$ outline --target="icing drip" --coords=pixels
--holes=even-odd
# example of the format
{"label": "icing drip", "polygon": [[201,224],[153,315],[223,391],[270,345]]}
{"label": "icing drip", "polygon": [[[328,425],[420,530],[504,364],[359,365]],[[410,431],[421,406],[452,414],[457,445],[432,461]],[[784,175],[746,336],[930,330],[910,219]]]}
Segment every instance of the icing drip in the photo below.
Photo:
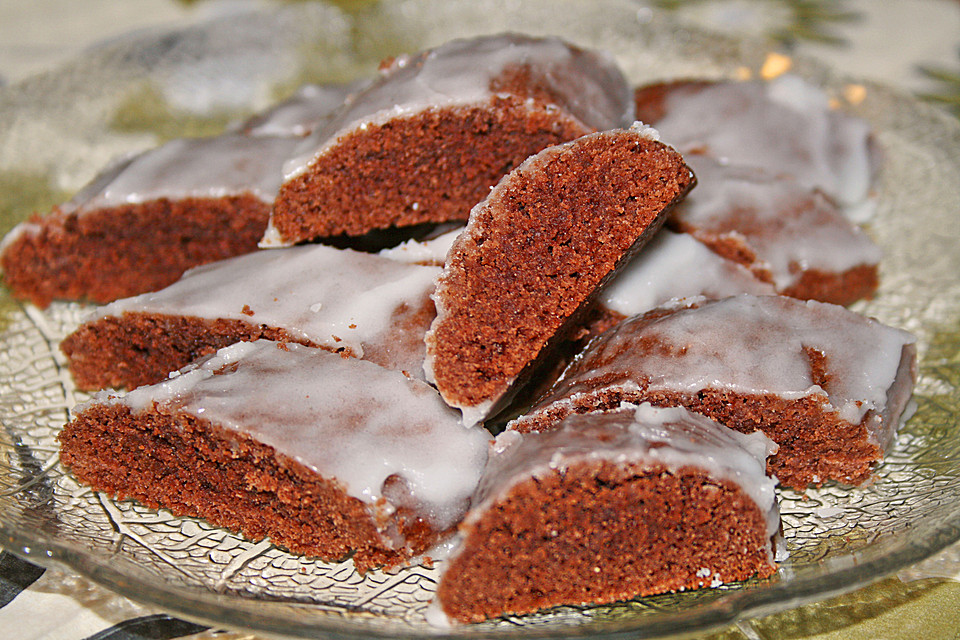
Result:
{"label": "icing drip", "polygon": [[428,240],[408,240],[395,247],[381,250],[378,255],[403,262],[430,265],[443,266],[447,256],[454,242],[464,228],[458,226],[452,230]]}

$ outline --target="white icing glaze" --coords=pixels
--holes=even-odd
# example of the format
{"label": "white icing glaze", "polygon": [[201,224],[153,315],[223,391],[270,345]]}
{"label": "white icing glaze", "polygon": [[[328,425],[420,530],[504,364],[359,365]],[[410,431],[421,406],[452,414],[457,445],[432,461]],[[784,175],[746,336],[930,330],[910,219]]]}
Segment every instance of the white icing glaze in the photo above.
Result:
{"label": "white icing glaze", "polygon": [[409,263],[443,266],[447,255],[456,239],[462,231],[462,227],[458,227],[428,240],[408,240],[395,247],[381,250],[378,255],[394,260]]}
{"label": "white icing glaze", "polygon": [[679,234],[665,229],[660,231],[614,279],[597,300],[608,309],[628,317],[650,310],[672,300],[700,297],[718,299],[742,293],[761,295],[775,293],[772,285],[759,280],[745,267],[721,257],[687,234]]}
{"label": "white icing glaze", "polygon": [[489,84],[507,69],[521,65],[530,65],[538,77],[562,98],[562,107],[591,128],[599,130],[628,126],[633,120],[632,92],[609,54],[577,49],[556,38],[535,38],[511,33],[452,41],[414,56],[399,56],[369,88],[353,96],[342,109],[321,128],[303,142],[297,154],[284,167],[285,178],[289,180],[306,171],[310,164],[346,132],[417,113],[426,109],[486,103],[493,95]]}
{"label": "white icing glaze", "polygon": [[665,466],[670,472],[689,467],[704,470],[712,479],[729,481],[739,486],[766,518],[769,539],[779,530],[779,516],[775,493],[776,479],[766,476],[766,458],[776,452],[778,446],[762,433],[741,434],[683,408],[657,408],[645,403],[639,405],[624,403],[618,411],[569,416],[550,431],[522,434],[508,430],[498,437],[473,501],[475,505],[464,519],[467,524],[475,522],[491,504],[500,499],[518,482],[562,471],[575,464],[596,461]]}
{"label": "white icing glaze", "polygon": [[679,91],[669,94],[665,103],[666,115],[655,123],[665,140],[683,152],[703,150],[725,163],[759,167],[792,175],[805,186],[820,189],[844,206],[857,211],[868,199],[873,179],[875,158],[871,149],[869,125],[863,120],[830,108],[827,97],[821,90],[795,75],[785,74],[770,82],[719,82],[694,92]]}
{"label": "white icing glaze", "polygon": [[728,481],[739,487],[756,506],[765,522],[769,543],[766,552],[772,562],[775,556],[774,541],[778,536],[780,521],[775,489],[777,480],[766,475],[766,458],[777,451],[777,445],[762,433],[742,434],[681,408],[656,408],[646,404],[623,403],[617,411],[569,416],[549,431],[522,434],[508,429],[498,435],[491,447],[488,462],[458,536],[443,543],[431,556],[451,560],[461,552],[466,532],[519,483],[563,472],[573,466],[602,461],[646,467],[664,466],[670,473],[686,468],[700,469],[716,481]]}
{"label": "white icing glaze", "polygon": [[337,109],[341,107],[349,96],[359,91],[369,84],[370,80],[360,80],[352,83],[344,84],[316,85],[312,84],[303,86],[292,96],[268,110],[253,117],[240,126],[239,130],[248,135],[307,136],[328,120]]}
{"label": "white icing glaze", "polygon": [[[477,403],[473,405],[453,405],[460,409],[461,413],[461,421],[466,427],[477,425],[491,415],[497,399],[488,399]],[[512,386],[515,381],[515,377],[510,377],[505,380],[506,387]],[[424,370],[426,375],[427,370],[425,365]]]}
{"label": "white icing glaze", "polygon": [[[915,339],[910,333],[884,325],[836,305],[776,296],[742,295],[679,310],[651,321],[638,318],[625,321],[589,343],[531,415],[541,412],[555,403],[570,404],[580,395],[604,389],[639,390],[638,381],[646,380],[650,391],[694,394],[703,389],[724,389],[743,394],[772,394],[789,400],[812,396],[820,398],[826,411],[834,410],[841,419],[857,424],[867,416],[866,425],[874,442],[885,449],[914,382],[912,363]],[[829,380],[825,389],[813,381],[806,347],[825,354]],[[641,339],[657,348],[639,348]]]}
{"label": "white icing glaze", "polygon": [[724,165],[707,156],[689,153],[685,159],[697,175],[698,185],[677,208],[674,215],[677,220],[709,234],[734,236],[756,254],[754,267],[769,272],[778,291],[782,291],[795,283],[805,271],[813,270],[828,273],[841,273],[858,266],[879,264],[882,252],[861,229],[847,220],[833,202],[789,177],[772,175],[759,169]]}
{"label": "white icing glaze", "polygon": [[285,329],[292,335],[331,348],[347,347],[358,357],[364,357],[365,348],[377,347],[379,356],[387,349],[396,360],[391,365],[419,376],[423,354],[422,336],[432,319],[432,314],[419,320],[420,333],[407,340],[401,332],[414,332],[416,327],[396,328],[397,314],[407,310],[414,314],[428,304],[440,268],[398,262],[375,255],[321,245],[305,245],[283,249],[257,252],[190,269],[178,282],[162,290],[116,301],[98,309],[90,320],[132,312],[190,316],[208,319],[233,319]]}
{"label": "white icing glaze", "polygon": [[[461,428],[456,413],[448,408],[430,386],[374,364],[294,344],[283,350],[271,341],[234,344],[184,369],[163,383],[142,387],[117,398],[101,391],[93,403],[123,403],[136,414],[158,405],[166,410],[195,415],[273,447],[279,453],[294,459],[328,479],[335,479],[348,494],[370,505],[372,512],[381,513],[390,507],[409,506],[440,530],[455,524],[465,510],[485,463],[490,437],[486,430]],[[384,482],[394,473],[405,481],[410,495],[384,495]],[[389,506],[376,504],[385,499]]]}
{"label": "white icing glaze", "polygon": [[250,193],[268,204],[274,201],[282,179],[281,168],[299,140],[291,137],[251,136],[226,134],[219,137],[175,140],[114,165],[99,176],[59,208],[65,213],[94,211],[101,208],[146,202],[163,198],[180,199],[188,197],[217,198]]}

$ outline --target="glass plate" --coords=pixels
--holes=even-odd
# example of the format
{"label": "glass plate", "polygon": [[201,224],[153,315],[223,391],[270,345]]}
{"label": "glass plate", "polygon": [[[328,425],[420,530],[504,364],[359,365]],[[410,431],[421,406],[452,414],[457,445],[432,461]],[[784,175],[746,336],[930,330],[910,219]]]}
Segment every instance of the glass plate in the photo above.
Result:
{"label": "glass plate", "polygon": [[[214,132],[307,81],[342,81],[373,70],[380,57],[434,45],[452,37],[507,30],[560,34],[579,44],[610,49],[634,83],[678,77],[756,77],[769,57],[765,46],[683,29],[627,0],[491,2],[437,0],[370,4],[350,14],[322,4],[294,4],[273,12],[239,16],[173,33],[139,35],[93,50],[73,65],[0,91],[0,202],[3,231],[34,209],[43,210],[85,183],[112,157],[151,146],[171,136]],[[885,160],[878,188],[879,213],[868,230],[885,250],[880,294],[856,309],[919,335],[921,374],[912,415],[874,481],[864,488],[829,486],[801,495],[782,492],[783,525],[790,556],[772,578],[691,593],[670,594],[607,606],[560,608],[536,615],[498,620],[447,632],[455,637],[658,636],[719,626],[850,590],[927,557],[960,538],[960,313],[960,224],[960,124],[940,112],[883,87],[846,80],[809,61],[792,60],[793,69],[825,88],[840,106],[864,117],[874,126]],[[432,632],[423,616],[438,574],[425,568],[357,576],[350,562],[331,564],[286,554],[266,542],[253,543],[199,521],[112,500],[78,485],[58,464],[55,436],[82,395],[74,390],[56,345],[87,311],[79,304],[56,304],[43,312],[0,295],[0,544],[43,565],[64,565],[118,592],[209,624],[305,637],[407,637]]]}

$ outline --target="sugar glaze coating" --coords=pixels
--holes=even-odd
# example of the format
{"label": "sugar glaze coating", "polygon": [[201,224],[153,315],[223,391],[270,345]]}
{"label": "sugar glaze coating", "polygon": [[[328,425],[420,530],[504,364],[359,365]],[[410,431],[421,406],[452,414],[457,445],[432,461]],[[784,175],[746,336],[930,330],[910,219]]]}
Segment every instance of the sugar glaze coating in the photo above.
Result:
{"label": "sugar glaze coating", "polygon": [[857,485],[867,481],[893,440],[916,381],[916,340],[910,333],[881,324],[837,305],[778,296],[741,295],[717,301],[689,301],[626,320],[592,340],[529,412],[511,422],[510,427],[522,431],[549,429],[567,414],[602,410],[623,402],[650,402],[659,406],[684,406],[744,433],[761,430],[781,446],[769,465],[783,485],[799,490],[831,480]]}
{"label": "sugar glaze coating", "polygon": [[[614,412],[570,416],[565,423],[550,431],[533,434],[522,434],[509,429],[498,436],[487,469],[476,493],[475,506],[464,520],[469,523],[520,478],[562,470],[571,464],[584,460],[605,459],[658,464],[674,470],[686,467],[703,468],[711,477],[736,483],[757,505],[766,516],[768,539],[779,531],[779,512],[775,493],[776,479],[767,476],[765,460],[777,450],[777,445],[761,432],[742,434],[680,407],[658,408],[646,403],[638,404],[624,403]],[[771,548],[769,558],[773,560],[775,551]]]}
{"label": "sugar glaze coating", "polygon": [[[107,208],[147,202],[160,199],[207,198],[211,199],[250,194],[269,205],[273,202],[282,181],[281,166],[296,147],[298,140],[292,137],[276,136],[251,137],[237,134],[226,134],[218,137],[174,140],[159,147],[117,161],[105,169],[68,201],[58,206],[53,212],[59,215],[81,215]],[[0,246],[1,252],[23,234],[37,234],[43,230],[42,220],[21,222],[5,236]]]}
{"label": "sugar glaze coating", "polygon": [[502,432],[497,438],[471,508],[448,547],[435,599],[428,610],[428,621],[440,627],[563,604],[601,603],[678,589],[701,588],[773,572],[779,551],[779,518],[774,479],[765,475],[766,459],[778,447],[760,433],[743,435],[681,408],[664,409],[625,403],[612,412],[569,416],[549,432],[535,433]]}
{"label": "sugar glaze coating", "polygon": [[[603,54],[575,49],[558,38],[535,38],[521,35],[505,34],[471,39],[454,40],[420,54],[399,56],[382,71],[381,77],[365,90],[353,95],[346,105],[300,146],[298,153],[285,164],[284,173],[286,181],[306,171],[311,161],[336,141],[343,132],[385,122],[390,119],[419,112],[425,109],[482,103],[492,98],[491,81],[513,66],[528,65],[544,71],[544,76],[550,79],[552,90],[561,96],[565,107],[592,129],[602,130],[629,125],[633,120],[632,104],[622,76],[610,58]],[[590,76],[578,71],[594,71]]]}
{"label": "sugar glaze coating", "polygon": [[293,344],[282,348],[269,340],[234,344],[186,368],[163,383],[141,387],[119,397],[101,391],[92,403],[123,403],[136,413],[160,404],[168,410],[190,413],[251,437],[296,460],[326,478],[336,480],[348,494],[378,509],[397,507],[383,495],[385,481],[394,473],[404,480],[409,492],[403,505],[411,508],[440,530],[453,525],[464,510],[486,460],[489,435],[481,429],[468,430],[457,424],[457,417],[428,385],[371,363]]}
{"label": "sugar glaze coating", "polygon": [[[656,235],[601,293],[597,300],[605,309],[627,317],[645,312],[674,300],[703,297],[711,299],[719,299],[743,293],[759,295],[774,293],[773,286],[754,277],[749,270],[735,262],[722,258],[689,235],[664,229]],[[701,187],[697,186],[688,198]]]}
{"label": "sugar glaze coating", "polygon": [[64,213],[80,212],[162,198],[178,199],[188,197],[218,198],[241,193],[251,193],[267,203],[273,202],[282,180],[281,167],[298,142],[295,138],[276,136],[251,137],[235,134],[227,134],[211,138],[178,139],[136,156],[106,172],[60,207]]}
{"label": "sugar glaze coating", "polygon": [[[592,394],[603,388],[621,388],[628,391],[639,390],[641,383],[647,391],[694,395],[708,387],[740,394],[769,395],[789,400],[818,397],[824,408],[854,426],[864,422],[871,442],[884,451],[892,440],[915,377],[915,337],[906,331],[890,327],[836,305],[777,296],[740,295],[646,318],[638,315],[591,341],[524,421],[553,405],[572,405],[579,394]],[[814,380],[809,349],[821,354],[828,364],[826,381]]]}
{"label": "sugar glaze coating", "polygon": [[825,93],[799,76],[786,74],[770,81],[702,83],[693,91],[676,90],[667,94],[664,106],[664,116],[652,123],[661,131],[663,139],[683,152],[695,151],[708,154],[726,164],[759,167],[772,172],[791,175],[804,186],[821,190],[842,205],[852,219],[863,221],[872,215],[871,189],[877,160],[872,146],[870,127],[865,121],[832,108]]}
{"label": "sugar glaze coating", "polygon": [[[303,246],[257,252],[189,270],[178,282],[162,290],[116,301],[95,311],[89,321],[129,313],[147,313],[189,316],[208,319],[227,318],[284,329],[293,336],[317,345],[346,350],[356,357],[364,357],[364,346],[396,345],[395,313],[402,309],[418,310],[428,303],[440,268],[415,264],[406,264],[374,255],[321,245]],[[398,367],[418,376],[421,372],[422,348],[399,355]],[[431,317],[424,318],[423,331],[429,326]]]}
{"label": "sugar glaze coating", "polygon": [[[690,153],[684,157],[698,176],[698,187],[678,206],[672,225],[693,235],[719,252],[730,251],[733,258],[740,260],[760,277],[773,284],[778,292],[789,293],[802,288],[801,279],[806,275],[837,276],[859,268],[876,269],[881,257],[881,251],[860,228],[847,220],[834,202],[789,176],[781,176],[758,168],[724,164],[708,156]],[[840,286],[821,301],[848,304],[860,296],[873,294],[873,287],[864,284],[864,289]]]}
{"label": "sugar glaze coating", "polygon": [[349,96],[363,89],[371,81],[364,79],[345,84],[305,85],[288,98],[275,106],[250,118],[239,126],[238,130],[246,135],[301,136],[309,135],[324,124],[342,106]]}

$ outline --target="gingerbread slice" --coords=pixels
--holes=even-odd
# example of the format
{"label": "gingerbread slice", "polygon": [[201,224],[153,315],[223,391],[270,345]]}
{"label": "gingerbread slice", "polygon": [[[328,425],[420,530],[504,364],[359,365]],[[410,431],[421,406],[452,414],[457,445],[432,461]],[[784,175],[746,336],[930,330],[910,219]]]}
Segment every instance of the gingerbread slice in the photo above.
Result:
{"label": "gingerbread slice", "polygon": [[351,97],[335,115],[301,144],[297,153],[285,167],[285,178],[263,242],[265,246],[287,245],[319,237],[363,235],[375,229],[466,219],[470,210],[502,176],[539,150],[593,131],[628,126],[633,120],[633,95],[619,70],[608,55],[575,47],[559,39],[506,34],[452,41],[414,56],[401,56],[387,63],[373,85]]}
{"label": "gingerbread slice", "polygon": [[276,250],[260,251],[192,269],[176,282],[162,290],[116,301],[93,312],[92,317],[60,343],[77,386],[82,389],[129,388],[160,382],[171,372],[234,342],[264,339],[295,342],[361,358],[421,378],[425,348],[423,338],[435,315],[431,297],[439,268],[398,262],[384,257],[320,245],[310,245]]}
{"label": "gingerbread slice", "polygon": [[470,509],[460,527],[449,558],[443,565],[431,618],[435,623],[473,622],[508,614],[522,614],[553,606],[599,604],[665,592],[704,588],[774,573],[779,523],[774,480],[765,476],[765,459],[777,447],[762,434],[740,434],[684,409],[626,405],[613,413],[569,416],[549,432],[522,434],[508,430],[500,435]]}
{"label": "gingerbread slice", "polygon": [[694,176],[677,152],[658,141],[655,131],[639,125],[628,130],[600,132],[544,150],[507,175],[471,213],[469,222],[450,250],[434,296],[438,315],[427,335],[426,374],[449,404],[462,410],[466,425],[482,421],[506,401],[522,375],[590,302],[597,291],[661,225],[665,212],[678,202],[695,183]]}
{"label": "gingerbread slice", "polygon": [[168,508],[177,514],[200,517],[256,540],[266,537],[295,553],[337,561],[351,554],[357,570],[401,566],[425,551],[455,527],[466,510],[486,459],[490,437],[483,429],[465,429],[457,423],[457,417],[428,385],[374,364],[307,347],[260,341],[232,344],[161,384],[141,387],[122,396],[99,393],[92,402],[81,407],[59,436],[61,461],[84,483],[118,498],[135,498],[147,506]]}
{"label": "gingerbread slice", "polygon": [[622,402],[648,402],[660,406],[683,406],[741,432],[763,431],[781,448],[770,461],[770,469],[784,485],[801,490],[831,480],[857,485],[867,480],[893,440],[916,380],[916,339],[906,331],[892,328],[836,305],[777,296],[740,296],[677,308],[664,308],[627,320],[591,341],[534,408],[508,426],[521,431],[549,429],[566,415],[615,408]]}
{"label": "gingerbread slice", "polygon": [[37,215],[14,228],[4,239],[0,258],[6,286],[17,296],[44,308],[54,299],[83,300],[101,303],[162,288],[176,281],[188,268],[256,250],[282,179],[282,167],[298,143],[298,138],[228,134],[213,138],[176,140],[111,166],[66,203],[44,216]]}

